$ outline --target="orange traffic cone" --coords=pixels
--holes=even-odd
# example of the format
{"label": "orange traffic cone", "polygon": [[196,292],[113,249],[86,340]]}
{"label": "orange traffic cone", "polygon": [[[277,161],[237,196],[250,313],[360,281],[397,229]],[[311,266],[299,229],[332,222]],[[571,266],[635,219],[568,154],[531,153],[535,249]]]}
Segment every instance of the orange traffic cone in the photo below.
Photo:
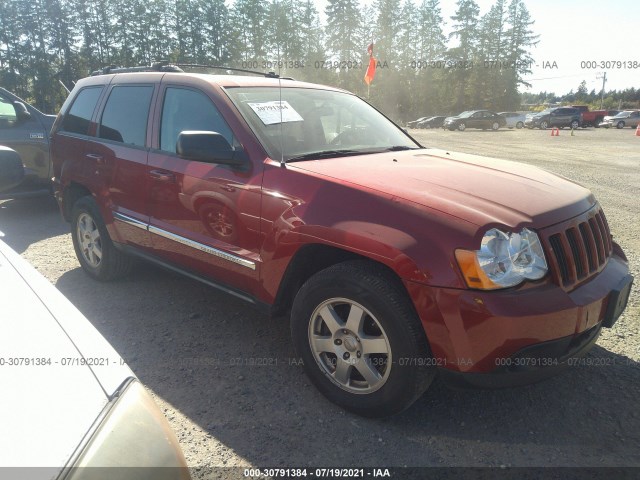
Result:
{"label": "orange traffic cone", "polygon": [[637,126],[637,128],[635,134],[636,137],[640,137],[640,122]]}
{"label": "orange traffic cone", "polygon": [[557,127],[553,127],[551,131],[551,136],[559,136],[559,128]]}

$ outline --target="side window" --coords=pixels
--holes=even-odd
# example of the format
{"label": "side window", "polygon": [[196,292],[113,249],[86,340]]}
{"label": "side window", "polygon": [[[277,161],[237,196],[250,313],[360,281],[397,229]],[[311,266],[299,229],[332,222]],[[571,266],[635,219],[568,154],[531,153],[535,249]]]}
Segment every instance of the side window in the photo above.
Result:
{"label": "side window", "polygon": [[71,107],[63,120],[62,129],[67,132],[75,133],[87,135],[90,121],[103,87],[98,87],[89,87],[80,91],[76,97]]}
{"label": "side window", "polygon": [[200,92],[182,88],[170,87],[166,90],[162,112],[160,138],[160,150],[175,153],[177,140],[179,133],[186,130],[214,131],[223,135],[232,146],[234,143],[233,134],[216,107],[208,97]]}
{"label": "side window", "polygon": [[3,129],[13,127],[17,122],[17,117],[15,109],[11,101],[0,96],[0,129]]}
{"label": "side window", "polygon": [[149,85],[142,86],[138,85],[119,85],[112,89],[103,112],[98,133],[99,138],[111,140],[137,146],[145,146],[148,115],[154,87]]}

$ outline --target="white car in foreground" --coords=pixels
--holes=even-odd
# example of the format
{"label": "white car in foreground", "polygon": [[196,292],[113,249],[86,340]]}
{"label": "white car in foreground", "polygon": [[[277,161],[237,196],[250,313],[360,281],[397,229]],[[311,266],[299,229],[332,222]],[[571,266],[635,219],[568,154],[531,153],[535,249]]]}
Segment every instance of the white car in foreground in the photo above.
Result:
{"label": "white car in foreground", "polygon": [[185,480],[190,478],[184,457],[176,438],[159,408],[118,354],[83,315],[51,284],[4,243],[0,241],[0,419],[0,474],[3,478],[56,479],[73,480],[91,478]]}

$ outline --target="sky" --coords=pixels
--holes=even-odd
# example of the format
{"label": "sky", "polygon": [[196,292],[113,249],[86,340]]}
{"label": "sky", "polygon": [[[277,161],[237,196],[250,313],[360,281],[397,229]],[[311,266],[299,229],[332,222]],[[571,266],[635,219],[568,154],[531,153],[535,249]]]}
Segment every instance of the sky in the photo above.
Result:
{"label": "sky", "polygon": [[[532,84],[531,88],[520,90],[534,93],[542,91],[564,94],[572,90],[576,91],[581,81],[585,79],[588,91],[594,89],[599,93],[602,87],[602,73],[607,72],[606,90],[623,89],[631,87],[640,88],[640,0],[527,0],[526,4],[534,21],[533,31],[540,36],[538,45],[531,50],[535,65],[526,79]],[[449,17],[455,13],[455,0],[441,0],[442,12],[446,22],[445,32],[449,31],[451,21]],[[476,0],[481,10],[481,14],[485,14],[494,2],[493,0]],[[314,0],[323,19],[327,0]],[[621,65],[613,65],[611,61],[631,62],[631,68],[625,68]],[[370,0],[361,0],[361,3],[371,3]],[[416,4],[422,0],[413,0]]]}

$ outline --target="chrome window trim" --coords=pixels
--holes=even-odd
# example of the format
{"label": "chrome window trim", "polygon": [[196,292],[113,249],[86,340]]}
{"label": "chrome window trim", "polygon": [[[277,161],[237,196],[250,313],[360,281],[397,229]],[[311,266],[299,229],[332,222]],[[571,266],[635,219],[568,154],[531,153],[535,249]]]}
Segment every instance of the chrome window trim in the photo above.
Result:
{"label": "chrome window trim", "polygon": [[253,270],[255,270],[256,266],[255,262],[246,259],[200,243],[145,223],[133,218],[118,212],[113,212],[114,219],[118,220],[130,226],[142,229],[165,238],[182,244],[195,249]]}

